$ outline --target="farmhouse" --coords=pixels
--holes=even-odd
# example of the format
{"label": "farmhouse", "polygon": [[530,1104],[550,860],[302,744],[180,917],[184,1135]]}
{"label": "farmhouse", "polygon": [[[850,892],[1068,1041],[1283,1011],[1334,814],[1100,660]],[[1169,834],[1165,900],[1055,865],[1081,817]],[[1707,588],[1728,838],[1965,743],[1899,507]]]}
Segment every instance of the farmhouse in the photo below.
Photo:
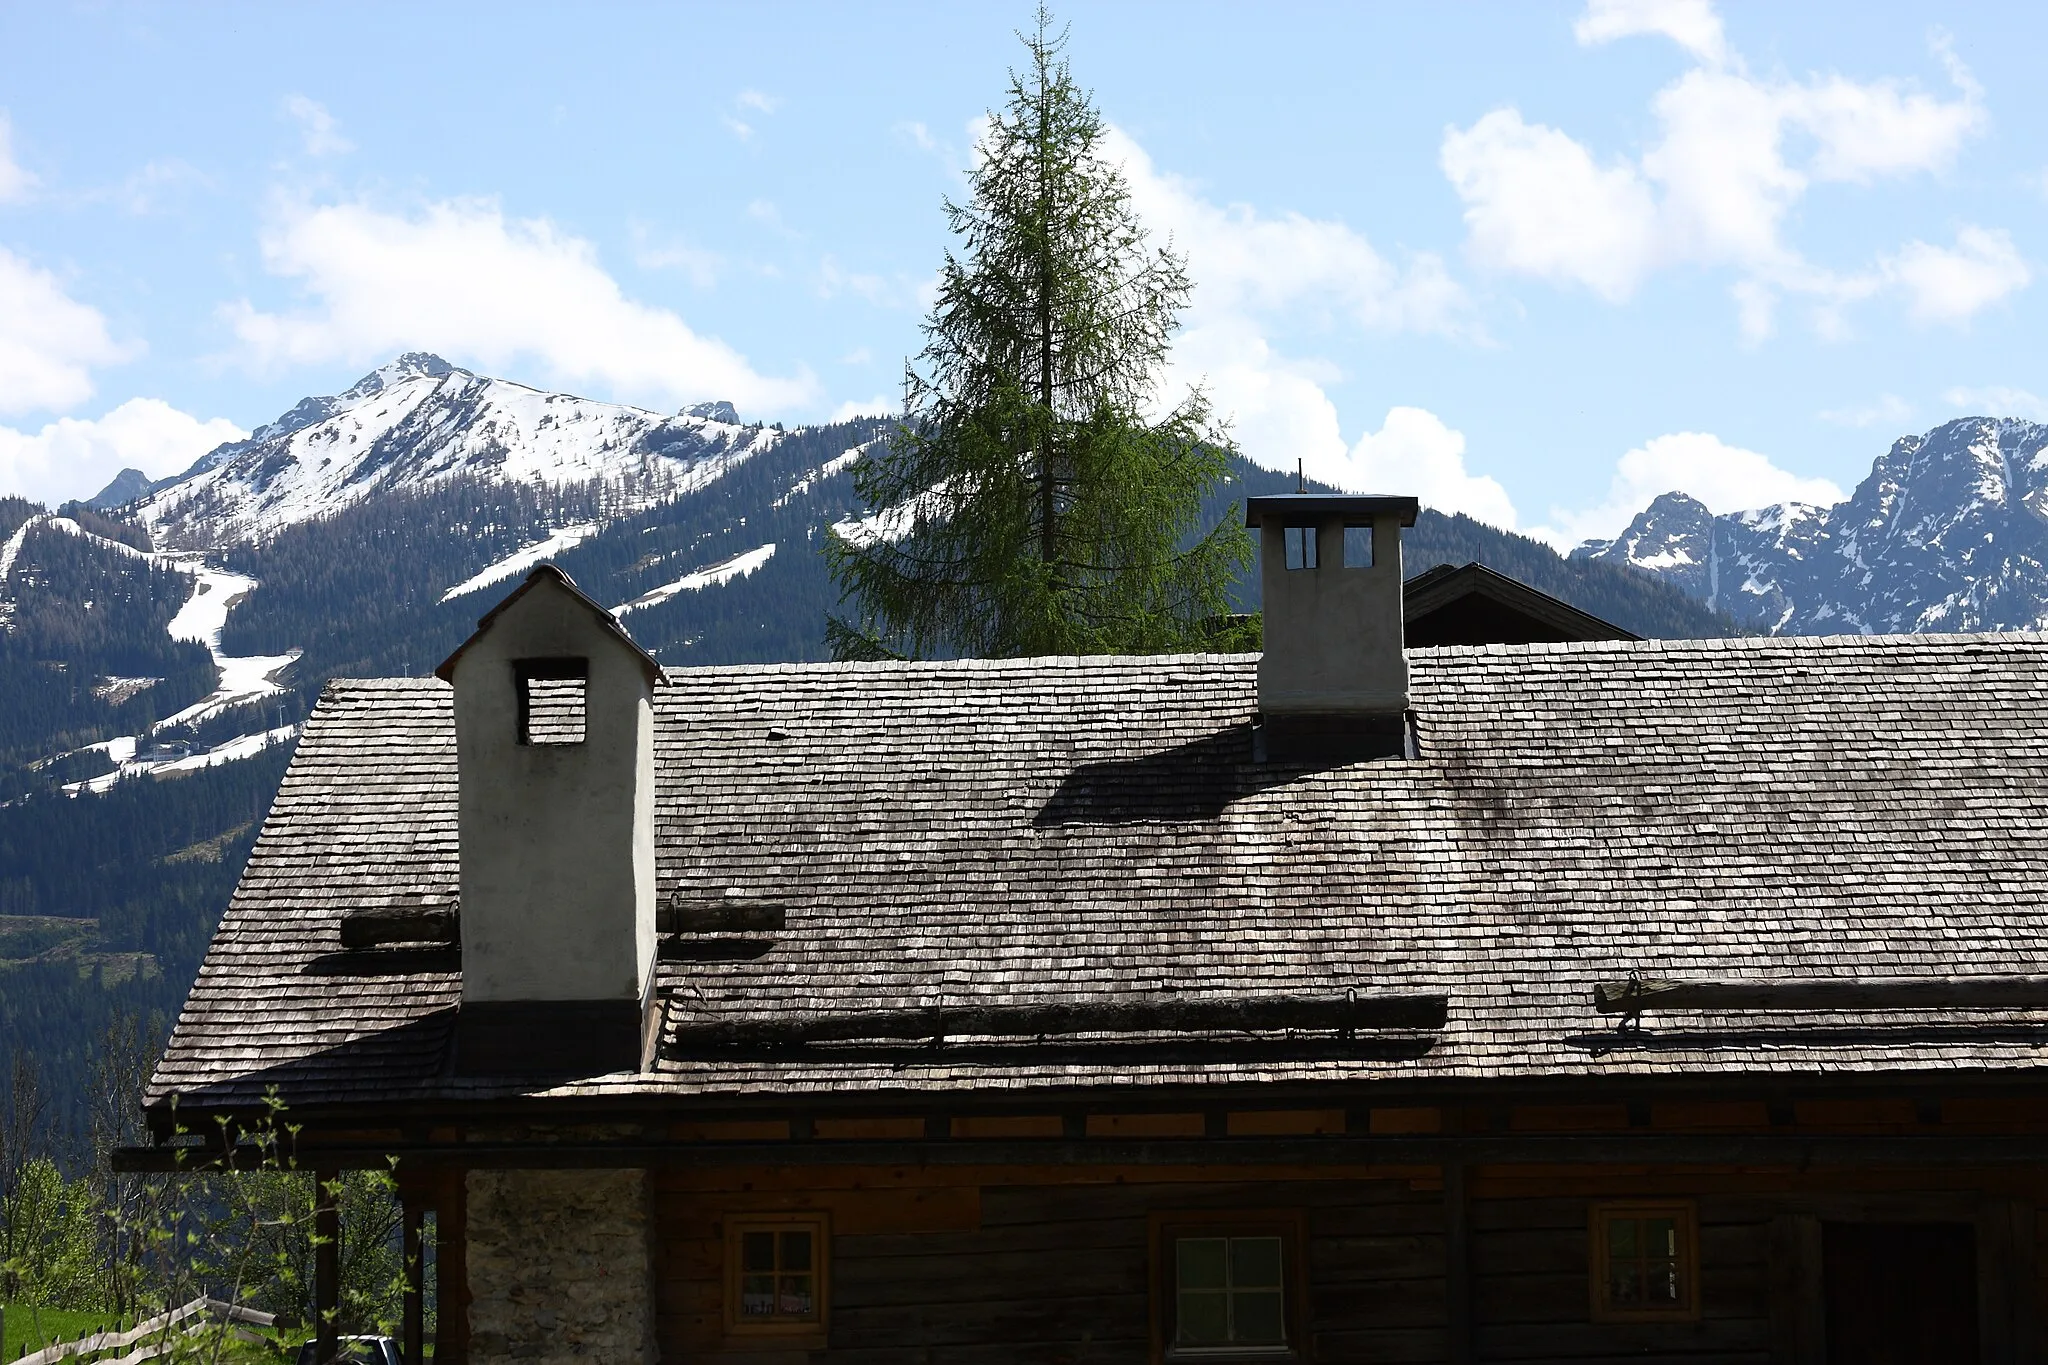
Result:
{"label": "farmhouse", "polygon": [[131,1169],[240,1156],[172,1145],[282,1096],[308,1167],[398,1164],[410,1229],[435,1224],[436,1360],[880,1364],[1445,1361],[2023,1362],[2041,1358],[2039,1225],[2048,1192],[2048,640],[2008,636],[1405,645],[1400,540],[1411,498],[1258,497],[1265,654],[663,669],[556,569],[538,568],[432,678],[334,682],[314,714],[149,1093],[154,1145],[120,1154]]}

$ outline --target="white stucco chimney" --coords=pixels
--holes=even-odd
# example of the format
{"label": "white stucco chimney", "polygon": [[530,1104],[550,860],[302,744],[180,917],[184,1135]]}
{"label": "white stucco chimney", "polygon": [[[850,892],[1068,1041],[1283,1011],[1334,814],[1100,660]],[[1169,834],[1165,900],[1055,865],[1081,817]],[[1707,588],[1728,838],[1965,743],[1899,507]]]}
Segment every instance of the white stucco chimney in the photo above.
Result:
{"label": "white stucco chimney", "polygon": [[1259,739],[1268,759],[1344,760],[1404,753],[1409,697],[1402,596],[1401,531],[1415,522],[1420,506],[1414,497],[1292,494],[1248,498],[1246,523],[1258,531],[1264,645],[1258,671]]}
{"label": "white stucco chimney", "polygon": [[435,672],[453,686],[458,770],[462,998],[457,1027],[457,1069],[468,1074],[597,1074],[639,1067],[651,1008],[656,950],[652,693],[662,671],[609,614],[552,565],[542,565],[479,622],[476,632]]}

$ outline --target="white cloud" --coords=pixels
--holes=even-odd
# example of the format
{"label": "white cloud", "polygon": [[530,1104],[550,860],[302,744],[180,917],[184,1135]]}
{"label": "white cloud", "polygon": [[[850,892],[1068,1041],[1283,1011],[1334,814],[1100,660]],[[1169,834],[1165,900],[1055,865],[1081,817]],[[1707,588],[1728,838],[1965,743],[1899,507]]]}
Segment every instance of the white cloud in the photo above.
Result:
{"label": "white cloud", "polygon": [[1275,332],[1307,325],[1324,334],[1333,326],[1385,334],[1422,333],[1453,337],[1478,337],[1468,297],[1435,255],[1419,254],[1396,264],[1347,223],[1295,213],[1268,214],[1242,203],[1218,204],[1187,180],[1160,170],[1134,140],[1113,130],[1104,155],[1123,166],[1136,212],[1158,238],[1169,238],[1197,285],[1172,354],[1170,389],[1201,383],[1245,455],[1264,467],[1292,471],[1301,460],[1310,476],[1339,486],[1415,492],[1431,505],[1512,527],[1515,513],[1499,483],[1464,471],[1464,437],[1421,408],[1396,407],[1379,430],[1348,442],[1325,386],[1342,378],[1341,370],[1323,359],[1287,355],[1274,341]]}
{"label": "white cloud", "polygon": [[4,112],[0,112],[0,204],[23,201],[29,198],[38,183],[38,179],[18,163],[14,156],[11,121]]}
{"label": "white cloud", "polygon": [[1549,524],[1526,532],[1563,550],[1593,538],[1607,539],[1619,534],[1650,501],[1663,493],[1680,490],[1703,503],[1716,515],[1791,501],[1828,505],[1842,501],[1842,490],[1829,480],[1799,476],[1776,465],[1767,455],[1727,444],[1706,432],[1678,432],[1655,437],[1620,457],[1605,501],[1596,507],[1575,511],[1553,507]]}
{"label": "white cloud", "polygon": [[775,202],[758,197],[747,204],[745,212],[748,219],[788,240],[799,240],[803,235],[788,225]]}
{"label": "white cloud", "polygon": [[847,421],[857,417],[870,416],[891,417],[900,411],[900,400],[884,394],[878,394],[864,400],[849,400],[841,403],[825,418],[828,423]]}
{"label": "white cloud", "polygon": [[85,400],[93,391],[91,369],[131,359],[141,348],[115,342],[99,310],[70,298],[54,275],[0,247],[0,413],[66,409]]}
{"label": "white cloud", "polygon": [[[782,99],[755,89],[743,89],[733,99],[733,109],[740,111],[749,111],[763,115],[773,115],[782,105]],[[756,134],[756,127],[734,113],[720,113],[720,122],[741,141],[750,141]]]}
{"label": "white cloud", "polygon": [[2048,420],[2048,401],[2028,390],[2004,386],[1954,387],[1944,391],[1943,401],[1958,411],[1956,415],[2012,416],[2038,420]]}
{"label": "white cloud", "polygon": [[354,144],[339,133],[339,123],[323,105],[302,94],[293,94],[284,101],[285,112],[300,124],[303,149],[309,155],[317,157],[346,154],[354,149]]}
{"label": "white cloud", "polygon": [[816,385],[808,370],[787,378],[762,375],[726,343],[697,334],[674,312],[629,300],[601,265],[591,243],[561,232],[545,219],[509,220],[494,201],[452,200],[429,204],[413,215],[387,213],[362,203],[281,206],[261,237],[264,261],[271,273],[298,281],[311,303],[297,312],[268,312],[243,299],[219,310],[239,341],[243,360],[260,368],[339,361],[367,364],[405,350],[431,348],[488,368],[536,360],[554,383],[602,385],[618,396],[646,402],[720,398],[759,410],[783,409],[813,400]]}
{"label": "white cloud", "polygon": [[1709,0],[1588,0],[1587,8],[1574,25],[1575,38],[1583,45],[1594,45],[1629,36],[1661,35],[1673,40],[1703,61],[1718,63],[1727,57],[1722,23]]}
{"label": "white cloud", "polygon": [[152,160],[125,178],[120,187],[99,196],[115,202],[127,212],[140,216],[150,215],[165,207],[165,201],[191,188],[208,184],[208,177],[187,163],[176,159]]}
{"label": "white cloud", "polygon": [[1885,274],[1906,290],[1910,315],[1920,320],[1960,324],[1984,308],[2027,286],[2032,274],[2006,231],[1966,226],[1958,231],[1956,248],[1946,250],[1914,239],[1884,263]]}
{"label": "white cloud", "polygon": [[155,398],[133,398],[95,420],[62,418],[31,434],[0,425],[0,493],[15,493],[49,505],[94,495],[124,468],[138,468],[155,479],[183,470],[202,455],[225,442],[243,439],[248,433],[224,418],[202,421]]}
{"label": "white cloud", "polygon": [[1504,487],[1492,477],[1469,474],[1464,465],[1465,438],[1428,411],[1413,407],[1392,407],[1378,432],[1366,432],[1348,453],[1341,471],[1320,466],[1310,474],[1351,491],[1404,493],[1418,497],[1424,504],[1448,512],[1461,512],[1492,525],[1512,529],[1516,523],[1516,512]]}
{"label": "white cloud", "polygon": [[1369,329],[1460,335],[1472,331],[1468,300],[1434,254],[1417,254],[1403,268],[1387,260],[1364,236],[1345,223],[1290,212],[1268,216],[1241,202],[1222,206],[1202,196],[1194,183],[1156,168],[1139,144],[1113,130],[1103,151],[1108,160],[1121,163],[1130,186],[1134,208],[1153,231],[1169,235],[1197,284],[1192,313],[1271,313],[1308,307],[1327,309]]}
{"label": "white cloud", "polygon": [[643,269],[677,271],[699,289],[714,287],[724,266],[723,258],[716,252],[694,246],[677,238],[657,244],[644,224],[635,223],[629,227],[634,245],[634,262]]}
{"label": "white cloud", "polygon": [[1581,284],[1613,302],[1627,298],[1653,263],[1656,208],[1649,188],[1633,167],[1625,163],[1601,167],[1586,148],[1558,130],[1526,123],[1516,110],[1502,108],[1483,117],[1467,130],[1449,129],[1441,146],[1441,168],[1464,202],[1470,254],[1484,266]]}
{"label": "white cloud", "polygon": [[1821,411],[1818,415],[1820,419],[1831,424],[1855,428],[1865,428],[1875,426],[1895,426],[1909,419],[1914,410],[1911,404],[1895,394],[1887,393],[1865,405]]}
{"label": "white cloud", "polygon": [[1966,227],[1954,252],[1915,243],[1860,270],[1838,271],[1812,264],[1785,237],[1786,220],[1816,182],[1869,182],[1944,169],[1988,123],[1981,89],[1942,42],[1935,45],[1956,92],[1945,99],[1892,79],[1857,82],[1835,74],[1800,80],[1753,77],[1727,49],[1711,5],[1670,0],[1592,0],[1576,27],[1581,42],[1601,42],[1636,34],[1663,34],[1685,45],[1701,62],[1658,92],[1653,101],[1654,135],[1640,157],[1603,159],[1571,135],[1503,107],[1443,136],[1439,164],[1465,205],[1468,255],[1482,267],[1582,286],[1610,302],[1625,301],[1658,270],[1688,265],[1730,268],[1739,276],[1733,291],[1743,335],[1752,342],[1770,334],[1779,297],[1793,294],[1813,301],[1815,325],[1825,336],[1843,331],[1842,308],[1888,290],[1901,296],[1916,320],[1957,321],[2027,283],[2023,266],[2004,234]]}

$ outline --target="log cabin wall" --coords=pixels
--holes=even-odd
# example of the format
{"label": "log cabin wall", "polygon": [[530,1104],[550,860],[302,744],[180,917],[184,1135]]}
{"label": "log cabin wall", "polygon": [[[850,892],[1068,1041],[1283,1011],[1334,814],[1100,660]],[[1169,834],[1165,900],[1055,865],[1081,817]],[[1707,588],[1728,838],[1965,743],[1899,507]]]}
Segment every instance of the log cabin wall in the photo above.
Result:
{"label": "log cabin wall", "polygon": [[[1822,1229],[1843,1223],[1966,1224],[1978,1256],[1980,1361],[2006,1365],[2037,1361],[2045,1284],[2032,1245],[2045,1226],[2039,1176],[2031,1172],[1530,1170],[1471,1168],[1467,1220],[1468,1329],[1452,1332],[1451,1212],[1437,1168],[1345,1171],[1186,1169],[669,1169],[654,1176],[658,1333],[662,1360],[710,1365],[896,1365],[1070,1365],[1156,1362],[1153,1225],[1164,1214],[1299,1214],[1302,1230],[1300,1303],[1311,1361],[1609,1361],[1621,1358],[1823,1365],[1827,1361],[1819,1245]],[[1684,1200],[1697,1216],[1697,1321],[1596,1322],[1591,1307],[1591,1210],[1611,1200]],[[748,1340],[728,1330],[727,1221],[804,1214],[829,1219],[829,1322],[822,1332]]]}

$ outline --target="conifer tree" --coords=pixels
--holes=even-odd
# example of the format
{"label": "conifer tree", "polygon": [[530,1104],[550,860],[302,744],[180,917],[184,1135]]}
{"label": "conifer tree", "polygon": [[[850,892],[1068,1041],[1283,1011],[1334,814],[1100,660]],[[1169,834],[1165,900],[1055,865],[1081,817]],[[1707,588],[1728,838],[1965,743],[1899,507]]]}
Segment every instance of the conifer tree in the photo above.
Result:
{"label": "conifer tree", "polygon": [[1230,584],[1249,558],[1250,539],[1233,514],[1205,531],[1198,525],[1203,495],[1228,474],[1229,439],[1198,387],[1167,406],[1161,380],[1171,337],[1191,289],[1184,263],[1168,246],[1154,247],[1134,213],[1124,175],[1106,155],[1107,124],[1073,77],[1043,7],[1004,105],[981,139],[967,203],[943,205],[960,249],[948,252],[922,352],[906,365],[904,418],[891,438],[855,465],[856,490],[877,513],[864,532],[832,537],[826,550],[851,615],[828,623],[838,658],[1172,651],[1235,644],[1220,629]]}

